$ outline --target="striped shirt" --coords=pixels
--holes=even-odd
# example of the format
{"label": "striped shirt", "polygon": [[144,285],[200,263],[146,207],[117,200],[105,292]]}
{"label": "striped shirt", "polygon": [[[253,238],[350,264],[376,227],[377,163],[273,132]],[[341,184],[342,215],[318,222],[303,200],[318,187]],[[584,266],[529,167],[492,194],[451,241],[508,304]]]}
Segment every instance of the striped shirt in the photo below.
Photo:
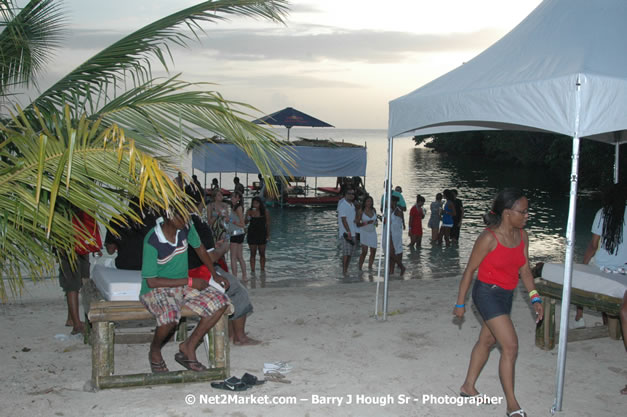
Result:
{"label": "striped shirt", "polygon": [[161,229],[162,219],[158,219],[155,227],[149,231],[144,240],[142,264],[142,283],[140,295],[150,292],[151,288],[147,284],[146,280],[150,278],[163,278],[176,279],[187,278],[188,274],[188,259],[187,250],[189,245],[195,248],[200,246],[201,242],[197,232],[192,223],[185,228],[177,231],[176,237],[174,243],[168,241],[165,237]]}

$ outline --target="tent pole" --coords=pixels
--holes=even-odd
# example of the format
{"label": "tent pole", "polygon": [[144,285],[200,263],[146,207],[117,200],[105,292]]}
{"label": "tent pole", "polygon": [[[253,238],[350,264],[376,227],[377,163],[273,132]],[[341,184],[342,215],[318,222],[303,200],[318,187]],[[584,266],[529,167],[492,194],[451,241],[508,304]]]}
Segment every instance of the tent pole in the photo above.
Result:
{"label": "tent pole", "polygon": [[[378,252],[378,260],[377,275],[376,288],[375,311],[375,319],[379,319],[379,300],[380,286],[381,270],[382,252],[380,249]],[[384,242],[384,236],[382,236],[381,243],[381,247],[383,246]]]}
{"label": "tent pole", "polygon": [[620,144],[616,142],[615,147],[615,151],[614,172],[614,182],[616,185],[619,181],[619,164],[620,148]]}
{"label": "tent pole", "polygon": [[385,253],[384,278],[383,321],[387,320],[388,302],[389,272],[390,247],[391,231],[391,195],[392,173],[393,141],[391,136],[388,143],[388,169],[385,196],[384,200],[385,204],[386,221],[387,229],[384,228],[385,232]]}
{"label": "tent pole", "polygon": [[[363,182],[364,190],[366,190],[366,173],[364,173],[364,180]],[[367,143],[365,140],[364,144],[364,148],[368,149],[367,148]]]}
{"label": "tent pole", "polygon": [[556,377],[556,396],[552,411],[562,411],[562,406],[567,346],[569,310],[570,305],[572,270],[574,254],[575,232],[576,205],[578,181],[578,173],[580,146],[580,138],[574,136],[573,143],[571,174],[571,182],[569,204],[569,211],[566,238],[566,251],[561,310],[560,329],[558,355],[558,363]]}

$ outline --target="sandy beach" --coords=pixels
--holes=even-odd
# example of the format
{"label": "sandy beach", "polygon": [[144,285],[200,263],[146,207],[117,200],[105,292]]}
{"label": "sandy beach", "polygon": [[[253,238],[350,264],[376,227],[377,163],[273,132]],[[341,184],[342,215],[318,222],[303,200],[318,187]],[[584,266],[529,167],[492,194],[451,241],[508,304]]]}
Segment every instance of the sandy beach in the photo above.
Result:
{"label": "sandy beach", "polygon": [[[437,404],[441,402],[454,402],[465,374],[471,348],[477,337],[480,324],[475,314],[469,312],[461,328],[452,321],[452,311],[459,277],[434,280],[391,281],[388,320],[384,323],[373,318],[375,283],[342,284],[318,287],[262,288],[249,290],[256,310],[248,322],[249,335],[264,342],[257,346],[233,346],[231,350],[231,374],[240,377],[246,372],[262,377],[263,362],[286,361],[294,367],[287,377],[292,384],[269,382],[240,393],[229,393],[211,388],[209,383],[183,384],[142,388],[90,391],[91,353],[89,346],[76,339],[58,340],[54,335],[70,333],[64,325],[66,312],[62,293],[56,281],[27,285],[23,297],[0,306],[3,342],[0,346],[2,369],[0,402],[3,415],[105,416],[109,415],[164,416],[224,415],[237,416],[505,416],[505,404],[475,405]],[[569,343],[563,411],[558,415],[581,416],[619,416],[627,409],[627,397],[618,393],[627,381],[627,361],[622,341],[602,339]],[[534,319],[520,287],[516,293],[512,316],[519,335],[519,356],[517,364],[516,389],[519,400],[530,416],[549,415],[554,396],[557,350],[543,351],[534,346]],[[115,345],[116,369],[124,369],[123,373],[148,371],[147,345]],[[503,397],[497,373],[499,353],[494,350],[479,381],[478,389],[489,396]],[[179,369],[173,358],[177,345],[171,341],[164,349],[164,357],[171,370]],[[270,403],[291,402],[295,404],[258,404],[265,401]]]}

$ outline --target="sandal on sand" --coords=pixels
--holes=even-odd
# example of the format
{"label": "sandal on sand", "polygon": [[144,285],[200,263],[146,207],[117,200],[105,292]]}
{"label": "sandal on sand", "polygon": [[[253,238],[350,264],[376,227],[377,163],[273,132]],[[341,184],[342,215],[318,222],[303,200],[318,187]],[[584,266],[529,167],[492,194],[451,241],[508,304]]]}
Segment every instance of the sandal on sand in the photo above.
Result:
{"label": "sandal on sand", "polygon": [[250,387],[251,386],[260,385],[265,383],[267,381],[263,380],[260,380],[255,376],[251,374],[247,373],[246,373],[241,377],[241,382],[245,384]]}
{"label": "sandal on sand", "polygon": [[188,359],[184,353],[179,351],[174,357],[177,362],[185,368],[195,372],[199,372],[207,370],[205,366],[196,360],[192,360]]}
{"label": "sandal on sand", "polygon": [[156,362],[150,361],[150,365],[152,373],[162,373],[169,372],[169,371],[166,364],[162,359],[160,362]]}
{"label": "sandal on sand", "polygon": [[276,371],[284,374],[290,372],[293,368],[289,363],[282,361],[277,361],[279,362],[265,363],[264,364],[264,373],[268,373],[272,371]]}
{"label": "sandal on sand", "polygon": [[627,385],[619,392],[623,395],[627,395]]}
{"label": "sandal on sand", "polygon": [[275,373],[266,373],[265,376],[265,380],[267,381],[276,382],[280,383],[291,384],[291,380],[285,379],[285,376],[281,374]]}
{"label": "sandal on sand", "polygon": [[249,386],[236,377],[231,377],[221,382],[212,382],[211,385],[213,388],[226,390],[229,391],[243,391],[249,388]]}
{"label": "sandal on sand", "polygon": [[506,412],[507,417],[519,416],[520,417],[527,417],[527,416],[526,412],[522,409],[520,409],[507,413]]}

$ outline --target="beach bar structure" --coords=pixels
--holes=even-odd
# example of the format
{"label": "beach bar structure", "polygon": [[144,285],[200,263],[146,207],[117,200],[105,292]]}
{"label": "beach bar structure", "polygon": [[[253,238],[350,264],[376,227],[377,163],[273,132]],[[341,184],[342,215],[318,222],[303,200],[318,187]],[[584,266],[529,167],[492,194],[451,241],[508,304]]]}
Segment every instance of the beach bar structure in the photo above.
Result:
{"label": "beach bar structure", "polygon": [[442,132],[497,129],[554,132],[572,137],[572,160],[569,211],[566,235],[566,247],[556,385],[556,395],[552,411],[561,411],[562,406],[568,331],[568,320],[574,252],[576,202],[581,138],[600,141],[614,147],[615,163],[614,180],[618,181],[618,157],[620,145],[627,142],[627,72],[627,55],[621,53],[627,34],[627,27],[624,23],[627,12],[627,3],[623,0],[607,0],[596,2],[585,0],[545,0],[515,28],[492,46],[470,61],[408,94],[390,102],[388,133],[391,157],[393,138],[413,134],[433,134]]}
{"label": "beach bar structure", "polygon": [[[291,163],[286,161],[271,161],[272,175],[291,177],[315,177],[317,186],[317,177],[341,177],[356,176],[365,177],[367,162],[367,148],[363,146],[326,140],[311,140],[307,139],[296,142],[285,143],[283,148],[291,159]],[[192,152],[192,169],[204,172],[204,185],[206,186],[206,173],[228,173],[259,174],[259,169],[251,159],[238,147],[225,141],[216,141],[196,146]]]}

